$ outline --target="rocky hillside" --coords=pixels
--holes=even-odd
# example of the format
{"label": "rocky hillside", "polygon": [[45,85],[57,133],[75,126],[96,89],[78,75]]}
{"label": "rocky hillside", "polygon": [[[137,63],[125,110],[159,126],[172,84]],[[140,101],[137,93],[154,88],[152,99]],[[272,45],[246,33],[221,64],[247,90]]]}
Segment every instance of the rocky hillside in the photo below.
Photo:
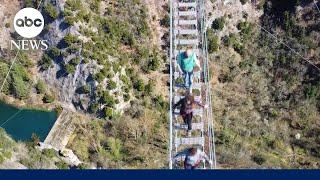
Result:
{"label": "rocky hillside", "polygon": [[[91,0],[87,1],[74,0],[44,1],[39,5],[39,1],[16,1],[22,7],[39,7],[45,17],[46,27],[40,37],[49,41],[50,47],[47,51],[30,53],[20,52],[18,59],[19,63],[15,64],[3,89],[3,100],[18,105],[23,106],[27,105],[42,108],[56,108],[59,112],[63,109],[87,116],[74,122],[77,127],[68,144],[68,148],[72,149],[79,158],[83,162],[79,168],[123,168],[152,167],[157,168],[164,167],[166,155],[167,134],[166,125],[168,104],[166,82],[169,76],[165,73],[166,49],[162,49],[162,36],[168,28],[160,25],[166,13],[166,1],[149,3],[144,1]],[[66,162],[57,157],[57,153],[47,152],[40,152],[32,146],[37,140],[36,135],[25,153],[29,154],[30,159],[12,159],[30,168],[68,168]],[[16,54],[9,50],[7,46],[1,46],[0,79],[2,83],[10,66],[10,58]],[[40,166],[32,156],[43,157],[46,161]],[[15,36],[11,23],[7,23],[2,25]],[[5,19],[12,20],[15,13],[6,15]],[[10,1],[5,1],[1,7],[8,5]],[[4,33],[7,39],[12,38]]]}
{"label": "rocky hillside", "polygon": [[[50,40],[50,49],[44,52],[19,53],[1,93],[1,99],[16,105],[50,109],[55,108],[59,113],[63,109],[81,114],[73,123],[76,127],[67,145],[82,162],[79,166],[73,167],[64,160],[59,153],[52,150],[39,150],[36,146],[39,140],[34,134],[29,142],[15,142],[0,128],[0,137],[5,140],[0,142],[0,168],[61,168],[167,168],[168,122],[167,51],[168,45],[168,0],[142,0],[44,0],[41,5],[39,0],[12,1],[0,0],[0,52],[0,83],[4,81],[16,52],[9,51],[7,41],[16,36],[11,23],[15,13],[22,7],[39,7],[46,19],[46,28],[39,38]],[[211,0],[206,3],[207,21],[207,31],[209,46],[214,119],[216,134],[217,157],[219,168],[320,168],[320,78],[320,47],[319,11],[312,0],[251,0]],[[13,6],[17,7],[9,12],[6,7]]]}
{"label": "rocky hillside", "polygon": [[220,1],[213,1],[213,10],[218,12],[209,12],[213,20],[208,31],[212,54],[211,59],[212,72],[213,76],[212,83],[214,91],[214,109],[217,137],[216,143],[219,163],[222,168],[319,168],[319,146],[320,101],[319,71],[320,63],[319,58],[320,54],[319,43],[319,19],[320,13],[312,1],[265,1],[261,0],[253,4],[248,1],[231,1],[225,4]]}

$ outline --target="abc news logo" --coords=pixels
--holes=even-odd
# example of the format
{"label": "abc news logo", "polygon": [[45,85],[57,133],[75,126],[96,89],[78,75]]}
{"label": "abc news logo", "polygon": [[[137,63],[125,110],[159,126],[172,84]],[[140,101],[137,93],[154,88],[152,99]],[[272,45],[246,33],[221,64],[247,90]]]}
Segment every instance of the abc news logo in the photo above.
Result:
{"label": "abc news logo", "polygon": [[46,50],[48,49],[48,45],[47,40],[40,40],[32,39],[30,38],[34,38],[39,35],[42,31],[44,27],[44,19],[42,15],[37,9],[31,8],[26,8],[22,9],[15,15],[14,20],[14,28],[17,33],[22,37],[27,39],[20,40],[14,41],[16,40],[11,40],[11,50],[15,49],[24,50]]}
{"label": "abc news logo", "polygon": [[22,19],[18,19],[16,20],[16,24],[14,24],[18,27],[32,27],[34,25],[36,27],[41,27],[42,23],[41,19],[35,19],[34,22],[31,18],[30,20],[26,15],[24,20]]}

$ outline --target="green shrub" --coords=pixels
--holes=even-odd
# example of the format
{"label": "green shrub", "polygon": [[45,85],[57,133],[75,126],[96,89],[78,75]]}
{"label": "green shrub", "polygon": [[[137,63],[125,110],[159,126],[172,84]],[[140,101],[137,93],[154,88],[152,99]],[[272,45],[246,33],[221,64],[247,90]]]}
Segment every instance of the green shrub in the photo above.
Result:
{"label": "green shrub", "polygon": [[259,165],[261,165],[265,163],[266,159],[260,154],[255,154],[257,155],[254,155],[251,157],[253,161]]}
{"label": "green shrub", "polygon": [[8,22],[6,23],[5,24],[5,28],[10,28],[11,24]]}
{"label": "green shrub", "polygon": [[108,137],[107,143],[108,147],[108,151],[110,154],[110,158],[112,158],[114,160],[121,160],[122,158],[122,152],[121,154],[122,149],[122,145],[121,140],[116,138],[110,137],[109,139]]}
{"label": "green shrub", "polygon": [[78,45],[73,44],[71,45],[67,48],[67,52],[70,54],[73,54],[79,52],[80,48]]}
{"label": "green shrub", "polygon": [[44,99],[42,99],[44,103],[50,103],[54,102],[55,99],[54,96],[51,95],[46,93],[43,98]]}
{"label": "green shrub", "polygon": [[17,98],[21,99],[25,99],[29,96],[30,90],[29,84],[25,81],[24,81],[22,76],[20,76],[17,74],[12,74],[12,92]]}
{"label": "green shrub", "polygon": [[216,19],[215,19],[212,24],[212,28],[216,30],[222,30],[224,28],[225,22],[225,20],[226,22],[225,17],[221,17]]}
{"label": "green shrub", "polygon": [[17,64],[13,66],[11,73],[12,75],[16,75],[22,78],[24,82],[25,81],[29,81],[30,79],[30,74],[28,72],[23,66]]}
{"label": "green shrub", "polygon": [[248,39],[248,37],[249,39],[253,31],[253,24],[252,24],[248,22],[240,22],[237,26],[237,27],[240,31],[240,34],[243,36],[244,40]]}
{"label": "green shrub", "polygon": [[212,29],[208,29],[207,31],[208,47],[208,52],[211,53],[212,53],[218,50],[219,48],[219,39],[217,35],[216,37]]}
{"label": "green shrub", "polygon": [[161,96],[157,96],[152,99],[154,104],[154,105],[159,112],[166,111],[168,109],[169,105],[169,103],[164,100],[163,96],[159,95]]}
{"label": "green shrub", "polygon": [[71,74],[75,73],[76,68],[75,67],[75,66],[70,64],[66,64],[64,67],[64,71],[65,70],[67,74]]}
{"label": "green shrub", "polygon": [[56,112],[58,116],[60,116],[63,110],[63,107],[59,105],[58,104],[55,108],[55,112]]}
{"label": "green shrub", "polygon": [[121,74],[120,79],[125,85],[125,86],[129,86],[131,83],[128,77],[124,75],[122,75]]}
{"label": "green shrub", "polygon": [[72,11],[68,9],[64,9],[64,11],[62,13],[64,17],[69,16],[73,16],[73,11]]}
{"label": "green shrub", "polygon": [[39,62],[40,67],[41,65],[41,70],[48,70],[51,66],[52,68],[53,63],[52,62],[53,60],[46,54],[44,54],[42,58]]}
{"label": "green shrub", "polygon": [[238,42],[236,41],[238,41],[236,36],[234,35],[236,34],[230,34],[228,38],[227,36],[223,38],[224,45],[227,46],[232,46]]}
{"label": "green shrub", "polygon": [[145,86],[145,90],[144,91],[147,95],[151,95],[154,90],[153,87],[154,87],[154,83],[151,82]]}
{"label": "green shrub", "polygon": [[235,51],[239,53],[241,55],[245,54],[244,53],[244,46],[242,44],[238,43],[235,43],[237,44],[233,44],[235,45],[233,46]]}
{"label": "green shrub", "polygon": [[283,14],[284,23],[283,21],[285,31],[290,35],[295,25],[294,18],[295,17],[291,14],[290,13],[289,11],[285,11]]}
{"label": "green shrub", "polygon": [[44,11],[53,19],[54,19],[58,18],[58,14],[59,15],[56,9],[51,3],[47,3],[44,7]]}
{"label": "green shrub", "polygon": [[134,88],[138,91],[141,92],[145,90],[145,86],[143,81],[141,79],[137,80],[134,84]]}
{"label": "green shrub", "polygon": [[73,11],[77,11],[82,8],[81,0],[67,0],[65,4],[65,8],[70,10]]}
{"label": "green shrub", "polygon": [[71,16],[65,16],[64,19],[65,23],[66,23],[70,26],[71,26],[76,22],[76,18]]}
{"label": "green shrub", "polygon": [[90,4],[90,9],[94,12],[98,13],[99,11],[100,4],[101,0],[93,0]]}
{"label": "green shrub", "polygon": [[316,85],[308,85],[305,89],[305,94],[306,98],[311,99],[315,99],[319,97],[320,97],[320,83]]}
{"label": "green shrub", "polygon": [[8,80],[11,84],[10,90],[11,88],[11,94],[20,99],[24,99],[28,98],[30,91],[31,84],[30,81],[29,75],[24,67],[23,67],[19,65],[14,65],[11,71],[10,81]]}
{"label": "green shrub", "polygon": [[68,34],[64,37],[64,41],[69,45],[67,46],[71,46],[71,45],[78,42],[78,40],[76,36],[69,33],[70,34]]}
{"label": "green shrub", "polygon": [[35,0],[25,0],[25,7],[30,7],[35,8],[36,7],[34,1]]}
{"label": "green shrub", "polygon": [[50,50],[50,52],[53,57],[57,57],[61,55],[61,52],[59,48],[58,50],[58,48],[54,46],[54,48],[53,46]]}
{"label": "green shrub", "polygon": [[65,162],[64,161],[60,161],[54,164],[56,165],[58,169],[69,169],[69,165]]}
{"label": "green shrub", "polygon": [[4,162],[6,159],[10,159],[12,155],[12,151],[13,152],[16,145],[16,144],[6,133],[4,129],[0,127],[0,140],[1,138],[0,145],[0,164]]}
{"label": "green shrub", "polygon": [[37,134],[33,133],[32,133],[31,137],[31,141],[30,142],[32,147],[37,146],[39,144],[40,140],[39,136]]}
{"label": "green shrub", "polygon": [[230,34],[230,36],[228,37],[224,37],[224,41],[223,39],[225,45],[228,46],[232,46],[236,52],[237,52],[241,55],[245,54],[244,53],[244,45],[240,43],[236,36],[234,34]]}
{"label": "green shrub", "polygon": [[166,13],[164,17],[160,22],[162,26],[167,27],[167,28],[170,27],[170,17],[168,13]]}
{"label": "green shrub", "polygon": [[38,81],[36,85],[36,89],[38,94],[44,94],[46,92],[46,88],[45,84],[42,80],[38,80]]}
{"label": "green shrub", "polygon": [[160,66],[161,65],[159,56],[158,55],[155,55],[151,56],[149,61],[148,64],[147,73],[150,69],[152,71],[156,71]]}
{"label": "green shrub", "polygon": [[125,45],[130,46],[132,47],[135,43],[135,39],[133,34],[127,31],[123,31],[125,32],[123,33],[121,39],[121,43],[123,43]]}
{"label": "green shrub", "polygon": [[85,85],[81,87],[81,92],[85,94],[86,94],[90,93],[90,89],[91,89],[89,85]]}
{"label": "green shrub", "polygon": [[104,117],[107,119],[113,119],[114,113],[113,114],[113,109],[108,107],[107,106],[104,110]]}
{"label": "green shrub", "polygon": [[143,36],[149,36],[150,34],[150,30],[148,25],[148,21],[147,23],[146,18],[144,18],[144,20],[143,18],[139,24],[136,24],[138,33],[138,35]]}
{"label": "green shrub", "polygon": [[113,97],[114,96],[112,96],[108,93],[110,92],[104,91],[102,97],[101,96],[100,101],[103,105],[104,104],[108,107],[113,107],[115,105],[115,101]]}
{"label": "green shrub", "polygon": [[23,52],[22,52],[18,54],[17,59],[19,59],[19,64],[25,67],[26,68],[28,68],[33,67],[33,63],[32,62],[28,56],[28,54]]}
{"label": "green shrub", "polygon": [[80,163],[82,164],[78,165],[77,169],[83,170],[88,169],[91,167],[85,163]]}
{"label": "green shrub", "polygon": [[117,87],[117,83],[111,80],[109,80],[108,83],[107,88],[110,90],[112,90],[116,88]]}
{"label": "green shrub", "polygon": [[102,72],[98,72],[100,73],[96,73],[94,76],[94,78],[97,82],[101,83],[105,78],[105,76]]}
{"label": "green shrub", "polygon": [[91,113],[97,113],[99,109],[99,104],[97,103],[93,103],[89,106],[89,110],[87,110]]}
{"label": "green shrub", "polygon": [[80,59],[79,57],[76,57],[72,59],[69,61],[69,64],[74,65],[72,66],[76,66],[79,65],[81,60]]}
{"label": "green shrub", "polygon": [[51,159],[57,156],[55,155],[57,154],[55,150],[53,149],[44,149],[42,152],[45,156]]}
{"label": "green shrub", "polygon": [[120,64],[118,63],[113,63],[113,64],[112,68],[113,66],[113,72],[115,73],[120,71]]}
{"label": "green shrub", "polygon": [[6,83],[3,82],[5,82],[5,78],[7,74],[7,73],[9,70],[9,68],[7,64],[0,61],[0,78],[1,86],[3,83],[3,88],[1,92],[2,93],[8,94],[10,93],[9,88],[9,81],[12,81],[8,78],[6,81]]}
{"label": "green shrub", "polygon": [[123,94],[123,98],[125,102],[128,102],[130,99],[131,98],[129,94]]}

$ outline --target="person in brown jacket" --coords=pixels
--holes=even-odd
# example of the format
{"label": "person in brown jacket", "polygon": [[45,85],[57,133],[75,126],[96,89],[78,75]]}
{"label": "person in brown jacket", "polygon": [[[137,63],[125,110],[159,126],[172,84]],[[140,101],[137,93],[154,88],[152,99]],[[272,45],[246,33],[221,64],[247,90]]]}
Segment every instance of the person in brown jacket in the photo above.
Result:
{"label": "person in brown jacket", "polygon": [[193,112],[194,110],[196,105],[197,105],[203,108],[208,108],[208,106],[206,105],[204,105],[199,102],[195,101],[193,94],[187,93],[187,95],[183,98],[176,104],[173,107],[174,110],[176,107],[180,107],[180,115],[182,116],[184,123],[188,125],[188,136],[191,136],[192,124]]}

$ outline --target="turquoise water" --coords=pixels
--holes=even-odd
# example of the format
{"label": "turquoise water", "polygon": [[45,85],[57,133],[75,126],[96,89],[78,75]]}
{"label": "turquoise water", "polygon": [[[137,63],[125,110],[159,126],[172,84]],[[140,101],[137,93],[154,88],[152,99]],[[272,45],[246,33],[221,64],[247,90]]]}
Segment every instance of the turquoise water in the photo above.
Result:
{"label": "turquoise water", "polygon": [[0,127],[5,129],[8,134],[16,141],[26,141],[30,140],[33,133],[34,133],[39,137],[41,141],[44,141],[50,130],[54,124],[57,118],[57,113],[54,111],[44,111],[24,109],[19,109],[9,105],[0,102]]}

